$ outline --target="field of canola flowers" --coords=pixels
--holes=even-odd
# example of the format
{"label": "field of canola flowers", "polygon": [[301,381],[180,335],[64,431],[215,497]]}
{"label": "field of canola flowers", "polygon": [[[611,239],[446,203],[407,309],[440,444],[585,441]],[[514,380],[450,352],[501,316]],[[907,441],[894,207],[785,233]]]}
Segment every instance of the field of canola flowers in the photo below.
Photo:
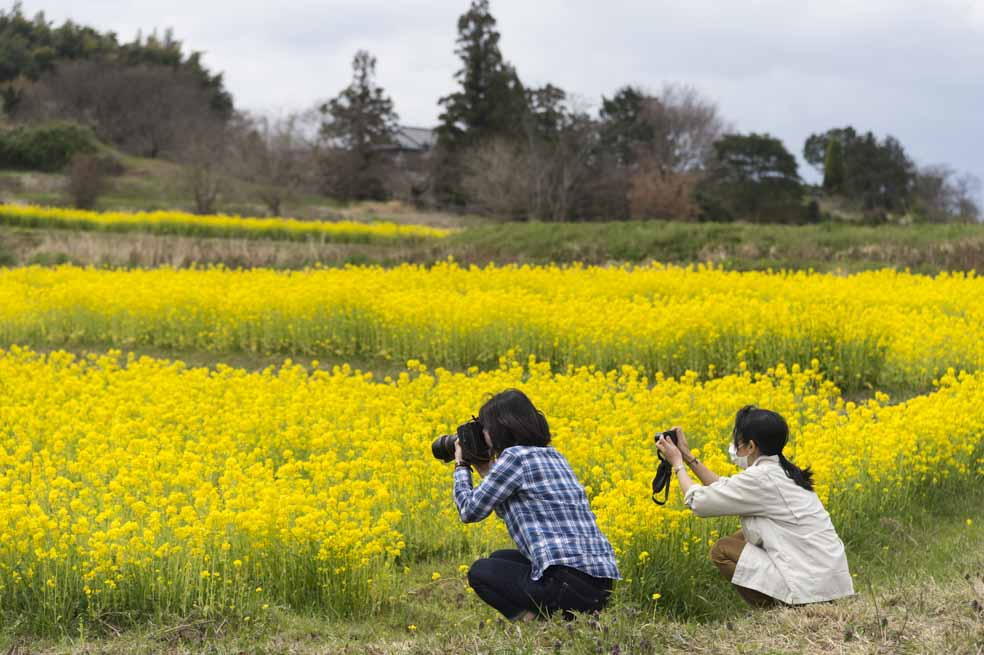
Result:
{"label": "field of canola flowers", "polygon": [[[675,423],[686,427],[703,460],[721,474],[733,473],[725,451],[734,411],[746,402],[773,408],[788,418],[792,432],[791,459],[816,471],[817,488],[848,543],[882,513],[898,513],[918,502],[927,489],[980,483],[984,468],[981,280],[969,274],[930,278],[887,272],[851,276],[741,274],[659,267],[626,269],[497,268],[465,270],[449,264],[423,268],[320,270],[291,274],[215,270],[126,272],[32,268],[0,272],[0,342],[51,345],[89,343],[349,355],[368,349],[423,353],[400,374],[386,378],[340,365],[330,370],[290,362],[255,373],[223,366],[208,369],[117,352],[83,357],[8,345],[0,356],[0,605],[44,630],[81,616],[115,612],[136,616],[203,612],[258,620],[271,606],[347,613],[368,612],[404,592],[406,574],[438,557],[468,563],[474,554],[509,543],[500,522],[460,525],[450,499],[450,470],[429,456],[429,442],[475,412],[487,395],[512,386],[524,389],[549,417],[556,447],[568,457],[586,488],[601,526],[614,544],[624,576],[619,598],[644,604],[656,592],[670,608],[700,611],[707,543],[735,525],[733,519],[694,520],[678,501],[657,509],[648,498],[656,461],[650,435]],[[861,404],[846,402],[830,376],[851,380],[852,366],[864,366],[866,381],[925,386],[927,393],[899,404],[881,391]],[[671,378],[660,367],[693,369]]]}
{"label": "field of canola flowers", "polygon": [[744,366],[760,372],[779,362],[809,366],[814,358],[828,377],[845,389],[924,388],[949,368],[975,370],[984,367],[984,280],[969,272],[931,277],[886,271],[844,276],[804,273],[745,273],[655,265],[635,268],[529,267],[464,268],[448,262],[434,266],[358,267],[297,272],[208,270],[119,271],[32,267],[0,271],[0,344],[138,346],[222,352],[238,351],[315,357],[388,359],[400,363],[413,359],[452,368],[494,367],[507,351],[534,355],[557,366],[592,365],[608,370],[628,363],[651,374],[679,375],[689,371],[739,372]]}
{"label": "field of canola flowers", "polygon": [[367,223],[352,221],[307,221],[289,218],[248,218],[224,215],[198,215],[173,211],[139,212],[99,212],[73,209],[11,204],[0,206],[0,224],[31,227],[118,232],[142,232],[199,236],[232,237],[283,240],[300,240],[315,239],[333,242],[355,243],[405,241],[442,238],[449,234],[449,230],[416,225],[403,225],[390,222]]}

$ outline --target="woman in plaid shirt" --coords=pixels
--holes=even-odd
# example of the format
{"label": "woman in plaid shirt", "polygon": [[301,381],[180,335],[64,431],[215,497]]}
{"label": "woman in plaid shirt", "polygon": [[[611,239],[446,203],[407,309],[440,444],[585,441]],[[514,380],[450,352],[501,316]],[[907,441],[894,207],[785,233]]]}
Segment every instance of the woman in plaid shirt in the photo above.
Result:
{"label": "woman in plaid shirt", "polygon": [[495,458],[491,464],[475,465],[484,480],[473,489],[471,466],[463,460],[460,443],[455,443],[454,498],[461,520],[466,523],[483,520],[493,511],[503,519],[518,549],[497,551],[473,563],[468,573],[469,583],[478,596],[511,620],[527,620],[561,611],[567,619],[573,611],[599,611],[607,604],[615,580],[620,578],[611,544],[599,530],[584,491],[566,459],[550,444],[550,431],[545,417],[520,390],[507,390],[494,396],[482,406],[478,418]]}

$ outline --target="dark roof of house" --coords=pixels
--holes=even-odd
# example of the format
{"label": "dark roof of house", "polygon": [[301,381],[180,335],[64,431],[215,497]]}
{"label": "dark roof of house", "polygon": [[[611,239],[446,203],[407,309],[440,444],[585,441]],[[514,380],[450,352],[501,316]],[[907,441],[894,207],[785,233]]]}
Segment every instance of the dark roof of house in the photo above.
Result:
{"label": "dark roof of house", "polygon": [[397,145],[403,150],[420,151],[430,150],[436,144],[436,134],[434,129],[430,128],[426,128],[403,126],[399,126],[394,136]]}

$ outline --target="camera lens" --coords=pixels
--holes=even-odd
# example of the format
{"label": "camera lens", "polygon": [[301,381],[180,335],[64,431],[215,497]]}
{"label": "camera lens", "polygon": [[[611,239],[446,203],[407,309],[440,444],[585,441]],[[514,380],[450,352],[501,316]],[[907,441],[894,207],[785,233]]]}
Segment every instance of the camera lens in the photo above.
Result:
{"label": "camera lens", "polygon": [[432,442],[432,453],[435,458],[444,462],[450,462],[454,460],[455,456],[455,443],[458,438],[454,435],[442,435]]}

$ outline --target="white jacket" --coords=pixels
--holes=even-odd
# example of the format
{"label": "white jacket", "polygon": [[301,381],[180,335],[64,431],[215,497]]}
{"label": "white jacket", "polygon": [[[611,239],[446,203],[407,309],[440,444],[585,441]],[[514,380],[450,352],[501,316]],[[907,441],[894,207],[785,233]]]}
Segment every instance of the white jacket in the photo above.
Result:
{"label": "white jacket", "polygon": [[789,604],[802,604],[832,600],[855,594],[843,543],[836,533],[828,513],[815,493],[803,489],[785,474],[777,455],[758,457],[751,467],[732,477],[722,477],[708,486],[694,485],[686,493],[684,501],[698,517],[739,515],[741,526],[748,544],[743,549],[732,580],[734,584],[756,590]]}

